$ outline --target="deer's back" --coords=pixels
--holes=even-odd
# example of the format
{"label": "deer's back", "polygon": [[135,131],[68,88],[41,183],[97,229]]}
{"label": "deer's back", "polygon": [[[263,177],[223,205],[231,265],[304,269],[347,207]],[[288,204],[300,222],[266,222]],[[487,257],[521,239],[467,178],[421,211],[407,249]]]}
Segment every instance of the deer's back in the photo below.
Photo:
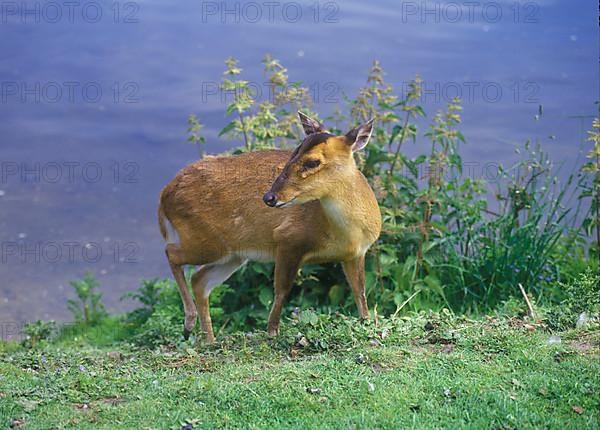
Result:
{"label": "deer's back", "polygon": [[233,252],[249,259],[272,261],[278,242],[293,240],[308,249],[316,246],[315,242],[323,240],[324,233],[313,227],[327,224],[321,206],[317,201],[282,209],[269,208],[262,202],[262,197],[290,157],[291,151],[273,150],[247,153],[228,157],[209,157],[184,167],[162,191],[160,201],[162,210],[178,235],[178,241],[190,264],[203,264],[218,260]]}

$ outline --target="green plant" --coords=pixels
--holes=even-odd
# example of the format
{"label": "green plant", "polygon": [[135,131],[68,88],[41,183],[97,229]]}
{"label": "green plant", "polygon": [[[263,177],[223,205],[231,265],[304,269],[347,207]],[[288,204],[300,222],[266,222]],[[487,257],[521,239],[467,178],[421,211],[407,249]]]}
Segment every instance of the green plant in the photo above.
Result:
{"label": "green plant", "polygon": [[53,336],[57,334],[57,325],[55,321],[43,321],[39,320],[32,323],[28,323],[24,326],[23,331],[24,338],[22,344],[29,348],[37,346],[41,342],[49,339]]}
{"label": "green plant", "polygon": [[145,281],[137,291],[126,297],[136,298],[143,306],[126,314],[125,320],[133,324],[133,331],[132,342],[140,346],[153,347],[168,344],[175,344],[181,340],[181,327],[180,320],[183,314],[182,305],[178,290],[174,282],[170,280],[155,280]]}
{"label": "green plant", "polygon": [[600,118],[595,118],[592,125],[592,130],[588,132],[589,136],[588,141],[592,142],[593,146],[586,157],[591,160],[585,164],[581,169],[584,174],[586,173],[592,176],[590,183],[585,185],[585,189],[581,196],[582,198],[589,197],[591,200],[591,205],[589,213],[584,222],[584,227],[591,237],[594,228],[596,233],[595,237],[596,241],[595,245],[598,263],[600,263]]}
{"label": "green plant", "polygon": [[67,305],[77,323],[90,324],[96,324],[106,317],[107,313],[101,300],[102,294],[96,291],[99,287],[99,283],[91,273],[86,273],[81,280],[73,281],[70,284],[75,291],[77,298],[68,300]]}
{"label": "green plant", "polygon": [[278,143],[291,139],[297,139],[300,135],[301,128],[296,119],[296,111],[310,104],[309,91],[298,83],[289,84],[287,70],[280,63],[270,55],[266,55],[263,60],[264,71],[269,87],[269,96],[267,100],[258,102],[257,95],[248,81],[238,78],[242,71],[236,59],[230,57],[225,61],[226,67],[221,90],[229,94],[233,94],[233,101],[227,106],[226,113],[236,117],[220,131],[219,136],[230,138],[242,138],[244,145],[238,151],[249,151],[257,149],[272,148]]}
{"label": "green plant", "polygon": [[135,291],[127,293],[122,296],[121,300],[129,298],[139,301],[142,305],[142,306],[127,314],[128,320],[143,324],[153,313],[156,307],[160,302],[160,291],[163,284],[156,277],[155,279],[142,281],[142,286]]}
{"label": "green plant", "polygon": [[551,307],[546,317],[546,322],[552,329],[559,330],[569,329],[575,327],[579,318],[583,319],[582,325],[591,324],[600,327],[600,271],[589,268],[569,283],[560,285],[564,291],[565,299],[558,305]]}
{"label": "green plant", "polygon": [[202,158],[205,154],[204,146],[205,142],[205,137],[200,134],[200,133],[204,126],[198,119],[195,115],[191,114],[188,118],[188,126],[189,126],[187,130],[189,135],[187,141],[193,144],[197,147],[199,155]]}
{"label": "green plant", "polygon": [[586,312],[591,315],[600,313],[600,272],[588,268],[585,272],[581,273],[577,281],[569,283],[566,287],[567,300],[563,303],[571,310],[576,313]]}

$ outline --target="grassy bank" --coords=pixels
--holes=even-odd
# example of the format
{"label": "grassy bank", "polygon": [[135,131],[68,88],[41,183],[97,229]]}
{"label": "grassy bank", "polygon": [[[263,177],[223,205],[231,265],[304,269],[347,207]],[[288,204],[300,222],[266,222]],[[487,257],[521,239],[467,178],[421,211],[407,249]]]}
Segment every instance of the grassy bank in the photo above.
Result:
{"label": "grassy bank", "polygon": [[552,335],[540,326],[515,318],[490,318],[470,320],[445,314],[417,314],[410,317],[377,320],[365,323],[341,315],[321,316],[306,310],[288,320],[279,339],[268,339],[262,331],[221,336],[213,347],[183,340],[157,349],[138,348],[126,342],[129,330],[121,318],[109,317],[99,327],[64,331],[55,338],[30,344],[3,343],[0,358],[0,420],[2,427],[49,428],[290,428],[598,428],[600,397],[599,331],[578,329]]}

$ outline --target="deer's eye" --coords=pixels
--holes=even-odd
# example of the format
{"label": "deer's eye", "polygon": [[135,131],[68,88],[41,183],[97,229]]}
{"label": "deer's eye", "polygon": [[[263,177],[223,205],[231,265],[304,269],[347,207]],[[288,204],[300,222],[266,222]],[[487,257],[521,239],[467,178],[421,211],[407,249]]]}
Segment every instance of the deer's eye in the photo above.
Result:
{"label": "deer's eye", "polygon": [[316,159],[308,159],[310,160],[306,160],[303,164],[303,168],[306,169],[313,169],[317,167],[321,164],[320,160]]}

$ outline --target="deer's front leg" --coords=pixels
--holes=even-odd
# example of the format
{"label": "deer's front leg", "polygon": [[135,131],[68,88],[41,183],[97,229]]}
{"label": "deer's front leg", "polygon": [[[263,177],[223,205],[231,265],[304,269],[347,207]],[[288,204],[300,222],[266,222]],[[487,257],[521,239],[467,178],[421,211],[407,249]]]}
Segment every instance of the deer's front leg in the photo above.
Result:
{"label": "deer's front leg", "polygon": [[370,317],[365,292],[365,272],[364,268],[365,258],[363,255],[355,259],[343,262],[342,265],[346,278],[352,290],[360,317],[364,319],[369,319]]}
{"label": "deer's front leg", "polygon": [[278,252],[275,264],[274,289],[274,301],[269,315],[268,324],[268,335],[272,337],[277,336],[279,332],[280,318],[282,309],[284,302],[292,287],[300,265],[301,257],[284,252]]}

